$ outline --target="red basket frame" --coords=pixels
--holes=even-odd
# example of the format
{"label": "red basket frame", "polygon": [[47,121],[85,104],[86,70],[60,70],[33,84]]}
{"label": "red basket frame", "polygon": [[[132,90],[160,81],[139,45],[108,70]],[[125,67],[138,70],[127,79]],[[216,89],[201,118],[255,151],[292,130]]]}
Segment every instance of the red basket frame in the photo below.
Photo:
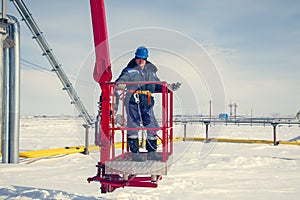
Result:
{"label": "red basket frame", "polygon": [[[136,187],[147,187],[156,188],[158,185],[158,181],[162,179],[161,175],[154,176],[150,174],[141,176],[137,174],[129,174],[126,180],[119,174],[109,174],[105,172],[105,163],[108,161],[113,161],[117,159],[124,159],[128,155],[129,149],[125,145],[127,142],[125,135],[127,130],[150,130],[161,131],[161,135],[160,139],[162,144],[162,158],[161,162],[167,162],[169,158],[173,153],[173,91],[168,88],[168,84],[165,82],[117,82],[119,83],[109,82],[100,87],[105,89],[102,92],[102,105],[100,129],[100,133],[97,138],[100,143],[100,161],[96,167],[98,168],[98,172],[96,176],[88,178],[88,182],[97,181],[101,183],[101,192],[105,193],[107,192],[111,192],[118,188],[127,186]],[[122,119],[122,125],[118,127],[115,121],[116,116],[114,112],[115,99],[114,97],[116,89],[121,91],[121,96],[125,97],[126,90],[120,89],[116,86],[123,84],[129,85],[134,84],[159,84],[162,88],[161,94],[162,110],[161,112],[162,116],[161,126],[157,128],[144,128],[140,127],[136,128],[131,128],[125,127],[125,107],[124,98],[119,99],[122,101],[121,107]],[[117,155],[115,153],[115,131],[121,131],[122,139],[121,154]]]}

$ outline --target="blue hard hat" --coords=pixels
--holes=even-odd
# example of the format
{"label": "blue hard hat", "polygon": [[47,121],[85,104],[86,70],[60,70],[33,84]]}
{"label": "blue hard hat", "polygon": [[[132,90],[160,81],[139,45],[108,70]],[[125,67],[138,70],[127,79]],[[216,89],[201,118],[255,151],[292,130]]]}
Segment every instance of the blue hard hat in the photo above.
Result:
{"label": "blue hard hat", "polygon": [[148,49],[146,47],[142,46],[138,47],[135,53],[135,57],[138,58],[147,59],[148,57]]}

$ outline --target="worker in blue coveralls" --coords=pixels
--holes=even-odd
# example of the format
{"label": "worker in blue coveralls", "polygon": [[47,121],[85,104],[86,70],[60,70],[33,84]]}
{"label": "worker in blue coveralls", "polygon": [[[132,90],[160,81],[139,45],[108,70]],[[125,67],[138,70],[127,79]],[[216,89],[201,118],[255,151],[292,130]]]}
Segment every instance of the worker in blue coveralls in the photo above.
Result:
{"label": "worker in blue coveralls", "polygon": [[[127,89],[125,100],[125,104],[127,116],[127,127],[132,128],[139,128],[142,121],[142,125],[147,128],[158,128],[159,126],[155,117],[153,108],[154,104],[154,99],[151,94],[155,92],[161,92],[162,88],[161,84],[140,84],[142,83],[134,84],[122,84],[121,82],[160,82],[160,80],[157,76],[156,72],[158,71],[157,67],[148,60],[149,52],[147,48],[143,46],[141,46],[136,49],[135,56],[122,71],[116,82],[120,82],[121,83],[116,86],[123,89]],[[139,147],[138,130],[127,130],[127,141],[129,145],[129,148],[132,153],[132,161],[144,161],[146,158],[139,153]],[[157,149],[157,142],[156,131],[151,130],[147,130],[146,145],[146,150],[148,151],[147,160],[158,160],[162,158],[157,154],[155,153]],[[181,83],[177,82],[169,85],[170,89],[175,90],[179,89]]]}

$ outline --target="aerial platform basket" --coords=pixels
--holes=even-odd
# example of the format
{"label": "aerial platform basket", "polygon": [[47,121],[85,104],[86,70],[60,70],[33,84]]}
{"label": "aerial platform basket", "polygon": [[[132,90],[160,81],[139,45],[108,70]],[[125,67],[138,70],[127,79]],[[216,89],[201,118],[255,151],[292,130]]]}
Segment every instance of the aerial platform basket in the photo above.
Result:
{"label": "aerial platform basket", "polygon": [[[172,163],[173,143],[173,93],[168,87],[167,82],[135,82],[117,83],[112,82],[104,84],[109,95],[105,96],[102,92],[101,103],[102,108],[99,134],[96,135],[96,139],[101,150],[100,157],[100,161],[97,166],[98,172],[95,177],[88,178],[88,182],[95,181],[99,181],[101,184],[101,193],[111,192],[118,188],[127,186],[138,187],[149,187],[156,188],[158,185],[158,181],[162,179],[162,175],[166,175]],[[155,84],[162,91],[156,94],[156,99],[161,98],[161,109],[156,117],[161,120],[158,127],[152,128],[140,127],[130,128],[126,126],[125,98],[127,90],[118,86],[121,84],[126,84],[128,86],[136,86],[137,90],[144,84]],[[133,130],[144,131],[151,130],[157,133],[158,140],[161,146],[156,153],[158,159],[154,160],[147,159],[148,157],[147,152],[143,152],[139,153],[146,159],[142,162],[137,162],[132,160],[133,153],[129,152],[129,148],[127,144],[127,130]],[[121,115],[116,116],[114,111],[116,92],[120,96],[119,109],[118,109]],[[121,148],[115,148],[115,142],[121,142]],[[156,107],[160,107],[160,105],[155,105]],[[106,119],[109,118],[109,123]],[[143,139],[141,144],[144,144]]]}

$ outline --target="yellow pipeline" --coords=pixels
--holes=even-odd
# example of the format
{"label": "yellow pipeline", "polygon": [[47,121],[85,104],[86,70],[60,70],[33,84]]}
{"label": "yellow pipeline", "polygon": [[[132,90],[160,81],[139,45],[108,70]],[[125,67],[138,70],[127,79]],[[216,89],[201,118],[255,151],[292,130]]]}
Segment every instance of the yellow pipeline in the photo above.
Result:
{"label": "yellow pipeline", "polygon": [[[20,152],[19,155],[21,157],[30,158],[34,158],[47,157],[65,154],[82,153],[84,152],[84,146],[74,146],[76,147],[71,147],[57,148],[41,150],[35,150],[24,152]],[[274,142],[275,141],[263,140],[240,139],[220,138],[211,138],[208,140],[217,142],[238,143],[260,144],[273,144]],[[300,140],[295,140],[297,141],[279,141],[278,140],[279,144],[290,145],[296,145],[300,146]],[[205,138],[193,137],[188,137],[187,136],[186,141],[205,141]],[[96,150],[100,150],[99,146],[91,145],[93,146],[89,146],[89,150],[93,151]],[[174,139],[173,137],[173,142],[179,142],[183,141],[183,137],[175,137]],[[121,142],[116,142],[114,146],[116,147],[114,148],[119,148],[123,147]],[[160,140],[158,140],[158,144],[162,144]],[[141,140],[140,143],[141,145]],[[126,143],[125,146],[126,148]]]}
{"label": "yellow pipeline", "polygon": [[[29,158],[33,158],[46,157],[59,155],[63,154],[67,154],[80,153],[84,152],[84,146],[77,146],[73,147],[57,148],[50,149],[40,150],[35,150],[24,152],[20,152],[19,155],[21,157]],[[89,148],[90,150],[99,149],[99,147],[95,146],[90,146]]]}
{"label": "yellow pipeline", "polygon": [[[47,157],[65,154],[82,153],[84,152],[85,147],[83,146],[74,146],[76,147],[71,147],[57,148],[41,150],[35,150],[24,152],[20,152],[19,155],[21,157],[30,158],[34,158]],[[100,148],[99,146],[91,145],[93,146],[89,146],[89,150],[100,150]],[[120,148],[122,147],[122,143],[121,142],[117,142],[114,144],[115,148]],[[181,141],[182,141],[182,138],[178,137],[173,139],[174,142]],[[161,144],[161,142],[162,141],[158,140],[158,144]],[[125,145],[126,148],[126,142],[124,145]],[[141,140],[140,143],[141,145]]]}

